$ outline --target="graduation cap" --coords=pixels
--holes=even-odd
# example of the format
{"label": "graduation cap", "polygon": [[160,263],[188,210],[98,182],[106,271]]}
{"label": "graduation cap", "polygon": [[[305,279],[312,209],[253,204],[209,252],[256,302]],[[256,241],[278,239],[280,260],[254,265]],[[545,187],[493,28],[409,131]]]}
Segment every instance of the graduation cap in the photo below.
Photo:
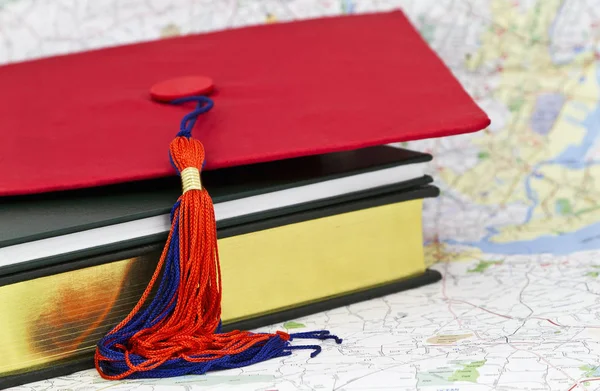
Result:
{"label": "graduation cap", "polygon": [[[108,379],[173,376],[248,365],[304,348],[319,349],[311,345],[293,345],[293,338],[340,339],[326,331],[289,334],[281,332],[270,334],[220,330],[221,281],[214,212],[211,197],[200,181],[202,171],[414,140],[474,132],[489,126],[489,118],[473,101],[400,11],[384,13],[334,17],[234,29],[103,49],[13,64],[0,68],[0,84],[9,97],[0,109],[0,196],[14,196],[113,184],[180,174],[183,192],[171,212],[171,230],[153,279],[134,310],[99,342],[95,357],[99,374]],[[157,295],[147,300],[150,291],[157,284]]]}

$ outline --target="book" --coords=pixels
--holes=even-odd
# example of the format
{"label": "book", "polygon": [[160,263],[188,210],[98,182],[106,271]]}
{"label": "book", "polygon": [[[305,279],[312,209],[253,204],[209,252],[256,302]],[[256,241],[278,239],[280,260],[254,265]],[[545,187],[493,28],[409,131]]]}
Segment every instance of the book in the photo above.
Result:
{"label": "book", "polygon": [[[222,228],[218,231],[224,293],[222,321],[225,329],[256,328],[434,282],[440,279],[439,273],[427,270],[423,256],[421,213],[423,199],[437,196],[439,192],[435,186],[427,185],[404,188],[400,185],[394,190],[389,189],[377,195],[339,202]],[[44,266],[0,276],[0,313],[4,314],[0,327],[0,343],[3,347],[3,359],[0,365],[0,384],[20,384],[93,366],[93,352],[98,339],[123,318],[135,305],[154,272],[164,242],[158,239],[155,243],[73,259],[65,263]]]}
{"label": "book", "polygon": [[[182,189],[177,176],[108,186],[23,196],[0,197],[0,275],[67,261],[82,255],[88,256],[114,249],[143,245],[165,239],[170,228],[170,211]],[[388,146],[378,146],[355,150],[329,153],[220,169],[206,172],[202,180],[214,199],[217,227],[227,227],[270,217],[360,198],[394,189],[430,183],[433,179],[426,174],[426,168],[433,157],[429,154]]]}

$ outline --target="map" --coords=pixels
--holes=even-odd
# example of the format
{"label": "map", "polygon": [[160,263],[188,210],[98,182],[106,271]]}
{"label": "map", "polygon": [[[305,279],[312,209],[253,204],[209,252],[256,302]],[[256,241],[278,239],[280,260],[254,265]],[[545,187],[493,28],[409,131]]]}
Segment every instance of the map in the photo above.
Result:
{"label": "map", "polygon": [[263,23],[402,8],[432,47],[491,118],[491,127],[476,134],[400,145],[434,154],[432,173],[442,192],[439,198],[425,201],[424,230],[428,263],[444,275],[440,283],[265,328],[269,331],[327,329],[345,339],[342,345],[323,342],[323,352],[312,360],[303,352],[240,369],[192,377],[146,381],[105,382],[93,370],[13,388],[20,391],[79,390],[393,390],[450,391],[511,390],[600,390],[600,0],[231,0],[53,0],[0,0],[0,64],[130,42]]}

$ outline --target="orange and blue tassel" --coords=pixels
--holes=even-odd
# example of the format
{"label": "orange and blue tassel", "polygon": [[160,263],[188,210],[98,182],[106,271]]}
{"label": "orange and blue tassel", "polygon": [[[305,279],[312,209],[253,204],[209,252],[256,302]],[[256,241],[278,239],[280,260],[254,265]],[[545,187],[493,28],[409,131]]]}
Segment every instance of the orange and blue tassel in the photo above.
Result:
{"label": "orange and blue tassel", "polygon": [[[181,177],[183,190],[171,211],[171,228],[157,267],[146,290],[130,314],[98,342],[95,354],[95,367],[104,379],[164,378],[192,374],[204,374],[210,371],[243,367],[274,358],[290,355],[294,349],[312,349],[311,358],[321,351],[320,345],[291,345],[293,339],[335,340],[337,344],[343,341],[326,330],[301,333],[255,333],[247,331],[221,332],[221,277],[214,210],[210,195],[202,185],[200,175],[205,159],[203,145],[190,134],[199,115],[211,109],[214,103],[208,97],[200,96],[178,99],[170,103],[177,104],[196,101],[197,107],[182,119],[181,128],[170,145],[170,160]],[[149,301],[150,293],[163,272],[154,297]]]}

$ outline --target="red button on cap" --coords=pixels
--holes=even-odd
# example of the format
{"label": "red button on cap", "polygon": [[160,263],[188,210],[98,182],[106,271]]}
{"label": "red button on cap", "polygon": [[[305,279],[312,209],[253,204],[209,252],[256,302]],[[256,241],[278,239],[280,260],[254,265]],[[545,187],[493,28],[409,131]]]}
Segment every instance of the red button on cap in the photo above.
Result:
{"label": "red button on cap", "polygon": [[186,76],[184,77],[174,78],[157,83],[151,87],[150,94],[153,99],[164,102],[179,98],[187,97],[197,95],[205,95],[210,94],[213,90],[213,81],[211,78],[203,76]]}

